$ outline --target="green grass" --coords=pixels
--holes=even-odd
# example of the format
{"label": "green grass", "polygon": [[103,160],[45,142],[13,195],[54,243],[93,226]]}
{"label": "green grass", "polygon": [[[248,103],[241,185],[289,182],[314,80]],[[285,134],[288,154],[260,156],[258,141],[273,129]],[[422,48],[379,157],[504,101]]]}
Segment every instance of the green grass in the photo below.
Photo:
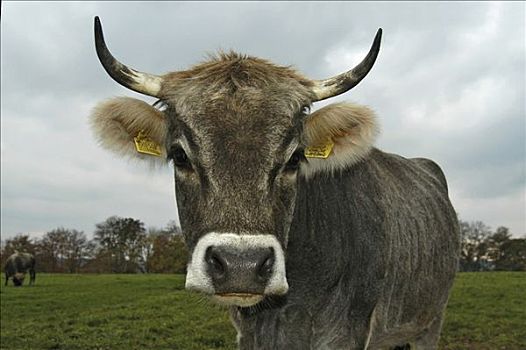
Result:
{"label": "green grass", "polygon": [[[36,286],[16,288],[11,285],[0,288],[1,306],[0,349],[149,349],[235,349],[235,332],[224,309],[216,306],[199,296],[184,291],[184,276],[176,275],[74,275],[38,274]],[[526,349],[526,273],[500,273],[462,273],[458,275],[447,311],[440,349]]]}
{"label": "green grass", "polygon": [[457,276],[448,306],[440,344],[442,349],[471,349],[475,350],[512,349],[522,350],[526,349],[526,272],[484,272],[482,273],[461,273]]}
{"label": "green grass", "polygon": [[7,287],[1,286],[1,349],[186,349],[235,349],[235,333],[224,310],[208,302],[201,297],[184,291],[184,276],[176,275],[80,275],[38,274],[36,286],[15,288],[11,284]]}

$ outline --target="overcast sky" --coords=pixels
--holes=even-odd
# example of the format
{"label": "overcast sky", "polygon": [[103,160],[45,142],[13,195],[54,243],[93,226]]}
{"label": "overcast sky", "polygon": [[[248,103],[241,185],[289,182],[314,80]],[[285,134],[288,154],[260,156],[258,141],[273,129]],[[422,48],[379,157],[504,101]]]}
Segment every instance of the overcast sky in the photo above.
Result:
{"label": "overcast sky", "polygon": [[37,236],[59,226],[81,230],[91,237],[95,224],[115,215],[140,219],[148,226],[162,227],[170,220],[177,219],[172,169],[151,170],[142,165],[120,159],[98,147],[89,129],[87,116],[98,102],[110,97],[123,95],[152,100],[123,88],[106,75],[95,54],[93,38],[93,16],[101,17],[108,46],[119,60],[139,70],[157,74],[183,69],[202,60],[208,52],[229,49],[269,59],[281,65],[292,65],[312,79],[325,78],[345,71],[358,63],[366,53],[378,28],[382,26],[384,33],[380,55],[371,73],[352,91],[328,102],[348,100],[372,107],[378,114],[383,132],[376,145],[386,151],[409,157],[428,157],[439,163],[447,176],[452,202],[462,219],[468,221],[481,220],[492,227],[507,226],[517,237],[526,233],[525,6],[524,2],[462,2],[370,2],[250,2],[213,3],[201,2],[75,2],[1,2],[1,232],[3,240],[22,232]]}

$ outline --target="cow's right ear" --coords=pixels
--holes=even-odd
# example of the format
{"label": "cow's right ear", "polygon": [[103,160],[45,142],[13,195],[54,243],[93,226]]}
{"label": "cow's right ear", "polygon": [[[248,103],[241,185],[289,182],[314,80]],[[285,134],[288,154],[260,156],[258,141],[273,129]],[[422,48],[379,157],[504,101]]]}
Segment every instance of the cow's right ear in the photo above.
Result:
{"label": "cow's right ear", "polygon": [[155,163],[162,163],[166,162],[166,154],[165,143],[167,126],[165,117],[162,112],[143,101],[137,99],[126,97],[118,97],[102,102],[95,107],[90,117],[92,129],[101,146],[113,152],[126,157],[143,159],[152,161]]}

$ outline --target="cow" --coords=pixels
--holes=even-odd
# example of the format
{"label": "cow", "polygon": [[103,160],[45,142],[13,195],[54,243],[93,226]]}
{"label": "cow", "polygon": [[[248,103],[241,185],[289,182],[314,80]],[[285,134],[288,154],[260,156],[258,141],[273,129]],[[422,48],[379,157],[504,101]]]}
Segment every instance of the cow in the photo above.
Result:
{"label": "cow", "polygon": [[5,272],[5,286],[7,286],[9,278],[12,278],[14,286],[22,286],[25,278],[25,274],[29,271],[30,276],[30,280],[29,285],[33,285],[35,281],[36,276],[35,267],[35,259],[33,255],[29,253],[20,253],[16,250],[15,253],[8,257],[4,268]]}
{"label": "cow", "polygon": [[378,30],[370,50],[362,62],[349,71],[328,79],[314,80],[305,77],[293,68],[276,65],[266,60],[233,52],[221,52],[186,70],[157,75],[141,72],[119,62],[106,46],[99,17],[95,17],[95,44],[98,57],[104,69],[115,81],[132,90],[158,99],[153,105],[131,97],[119,97],[100,102],[89,116],[92,129],[101,146],[123,156],[148,160],[154,164],[173,162],[177,208],[189,253],[185,289],[202,293],[228,308],[240,349],[377,349],[403,347],[430,349],[437,347],[446,305],[457,267],[459,251],[459,232],[456,214],[449,200],[445,176],[437,164],[425,158],[409,159],[382,151],[374,146],[379,128],[376,116],[370,108],[356,104],[340,102],[311,111],[313,103],[344,93],[358,84],[370,71],[379,53],[382,30]]}

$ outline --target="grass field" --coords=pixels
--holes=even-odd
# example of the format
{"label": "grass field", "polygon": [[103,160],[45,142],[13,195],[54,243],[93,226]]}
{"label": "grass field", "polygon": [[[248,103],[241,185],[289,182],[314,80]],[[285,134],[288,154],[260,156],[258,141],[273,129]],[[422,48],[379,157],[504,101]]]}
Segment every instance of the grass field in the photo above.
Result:
{"label": "grass field", "polygon": [[[184,276],[176,275],[63,275],[39,274],[35,287],[1,287],[1,349],[230,349],[235,349],[235,332],[225,311],[198,296],[184,291]],[[502,273],[463,273],[458,275],[448,308],[440,349],[526,349],[526,273]]]}

